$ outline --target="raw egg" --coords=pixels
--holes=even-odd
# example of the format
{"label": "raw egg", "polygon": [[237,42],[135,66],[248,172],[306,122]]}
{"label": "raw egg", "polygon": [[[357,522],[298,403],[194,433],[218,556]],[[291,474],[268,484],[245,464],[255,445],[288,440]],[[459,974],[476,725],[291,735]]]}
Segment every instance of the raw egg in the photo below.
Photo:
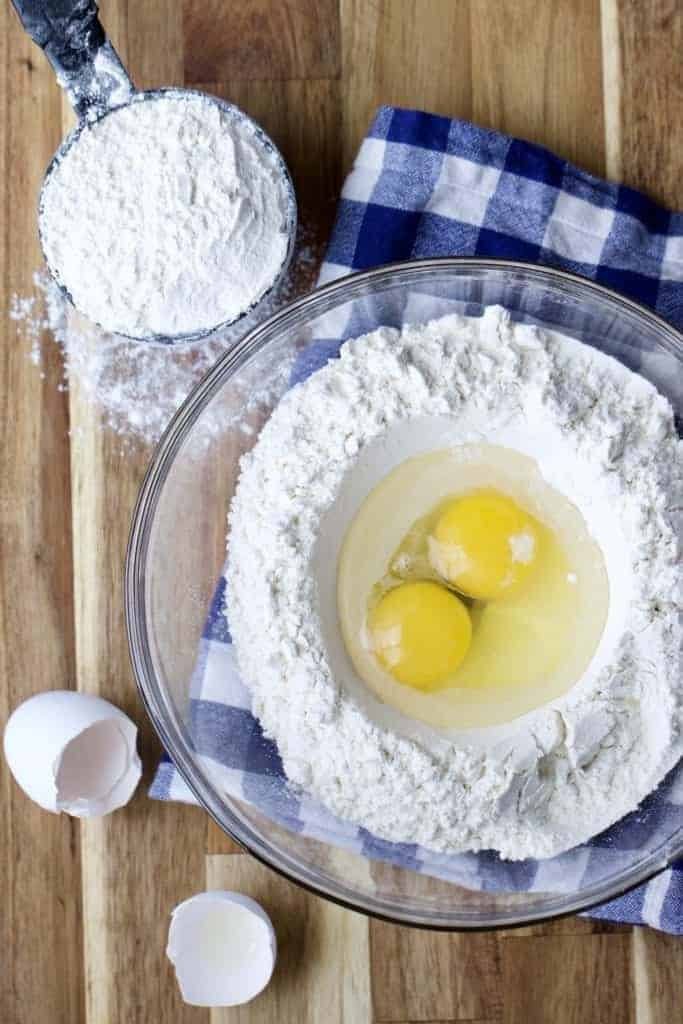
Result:
{"label": "raw egg", "polygon": [[349,525],[340,552],[337,576],[337,610],[344,645],[359,678],[379,700],[416,719],[445,730],[502,724],[561,696],[583,675],[598,645],[608,611],[608,582],[602,553],[588,531],[579,509],[545,481],[536,462],[528,456],[497,445],[473,444],[429,452],[404,460],[368,493]]}

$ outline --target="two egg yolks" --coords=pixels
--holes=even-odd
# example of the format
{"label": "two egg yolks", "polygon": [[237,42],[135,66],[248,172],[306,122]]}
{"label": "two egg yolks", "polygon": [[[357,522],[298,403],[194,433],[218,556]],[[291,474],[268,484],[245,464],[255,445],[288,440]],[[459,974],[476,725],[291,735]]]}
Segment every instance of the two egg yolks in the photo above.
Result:
{"label": "two egg yolks", "polygon": [[[533,571],[538,543],[537,522],[507,496],[493,490],[478,490],[447,502],[427,540],[430,563],[440,578],[464,596],[482,602],[495,601],[520,589]],[[387,591],[369,612],[367,626],[371,646],[379,662],[399,682],[423,691],[437,689],[465,660],[472,638],[472,624],[467,607],[458,595],[441,583],[430,580],[417,580],[403,583]]]}

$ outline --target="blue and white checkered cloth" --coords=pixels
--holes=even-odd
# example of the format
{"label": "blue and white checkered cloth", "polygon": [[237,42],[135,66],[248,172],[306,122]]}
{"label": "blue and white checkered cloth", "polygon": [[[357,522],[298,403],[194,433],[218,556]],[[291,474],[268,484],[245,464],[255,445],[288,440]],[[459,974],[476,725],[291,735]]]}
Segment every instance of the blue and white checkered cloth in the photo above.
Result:
{"label": "blue and white checkered cloth", "polygon": [[[602,181],[581,171],[540,147],[462,122],[424,113],[381,107],[343,189],[338,216],[321,275],[322,281],[391,261],[445,255],[504,257],[565,268],[614,288],[651,307],[683,328],[683,215],[671,213],[634,190]],[[252,804],[277,823],[301,834],[474,889],[522,891],[567,892],[634,861],[634,852],[666,840],[683,819],[683,764],[633,814],[581,847],[546,861],[502,862],[495,853],[445,856],[410,844],[389,843],[336,818],[316,801],[287,785],[277,747],[265,737],[250,710],[249,694],[239,678],[223,609],[223,581],[214,596],[191,685],[192,732],[198,753],[208,759],[229,794]],[[591,912],[592,917],[651,926],[683,935],[683,863],[678,863],[628,894]],[[193,796],[168,758],[160,766],[150,794],[155,798],[193,801]],[[338,352],[338,343],[319,343],[295,371],[295,379],[301,379]]]}

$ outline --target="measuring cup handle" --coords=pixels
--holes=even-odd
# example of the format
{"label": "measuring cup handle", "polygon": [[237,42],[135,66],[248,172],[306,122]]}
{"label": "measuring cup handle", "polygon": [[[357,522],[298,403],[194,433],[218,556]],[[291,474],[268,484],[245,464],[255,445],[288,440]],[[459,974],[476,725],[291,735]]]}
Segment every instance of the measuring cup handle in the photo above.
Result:
{"label": "measuring cup handle", "polygon": [[93,0],[12,0],[24,28],[34,41],[44,50],[54,69],[60,84],[66,91],[71,103],[80,119],[93,120],[110,108],[127,102],[135,89],[112,45],[108,40],[98,17],[98,4]]}

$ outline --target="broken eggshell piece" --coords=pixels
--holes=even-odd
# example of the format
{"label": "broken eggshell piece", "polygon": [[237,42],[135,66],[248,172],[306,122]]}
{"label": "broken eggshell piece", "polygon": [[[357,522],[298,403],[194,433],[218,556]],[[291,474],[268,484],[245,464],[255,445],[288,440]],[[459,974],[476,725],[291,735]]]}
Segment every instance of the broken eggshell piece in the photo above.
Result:
{"label": "broken eggshell piece", "polygon": [[17,707],[8,720],[4,735],[4,752],[9,767],[17,783],[31,799],[45,809],[56,813],[65,812],[76,817],[93,817],[105,815],[128,803],[143,773],[136,748],[137,728],[123,712],[102,698],[73,691],[51,691],[35,695]]}
{"label": "broken eggshell piece", "polygon": [[249,897],[236,892],[215,890],[198,894],[178,905],[173,911],[168,935],[167,956],[173,964],[183,1000],[190,1005],[213,1007],[240,1005],[252,999],[262,991],[270,980],[276,960],[276,937],[271,921],[259,904]]}

